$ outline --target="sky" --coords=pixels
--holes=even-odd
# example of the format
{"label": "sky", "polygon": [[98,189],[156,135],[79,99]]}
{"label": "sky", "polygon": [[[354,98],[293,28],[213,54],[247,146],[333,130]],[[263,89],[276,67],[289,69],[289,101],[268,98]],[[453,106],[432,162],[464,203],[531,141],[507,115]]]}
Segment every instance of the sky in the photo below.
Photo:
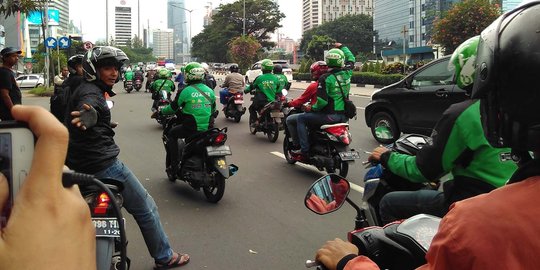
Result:
{"label": "sky", "polygon": [[[90,1],[84,0],[69,0],[70,6],[70,18],[76,26],[81,26],[85,41],[90,41],[94,42],[105,39],[105,0],[94,0]],[[286,18],[282,20],[281,24],[285,26],[278,30],[286,36],[296,40],[300,39],[302,34],[301,27],[301,8],[302,3],[298,0],[277,0],[281,11],[285,14]],[[145,24],[149,19],[151,28],[155,28],[166,29],[166,10],[167,0],[140,0],[141,10],[141,19]],[[234,2],[236,0],[185,0],[185,7],[190,10],[193,10],[191,14],[192,29],[192,37],[203,31],[203,18],[206,6],[211,3],[214,8],[218,7],[220,3],[225,4]],[[189,22],[189,12],[186,15]],[[135,0],[125,0],[128,1],[137,1]]]}

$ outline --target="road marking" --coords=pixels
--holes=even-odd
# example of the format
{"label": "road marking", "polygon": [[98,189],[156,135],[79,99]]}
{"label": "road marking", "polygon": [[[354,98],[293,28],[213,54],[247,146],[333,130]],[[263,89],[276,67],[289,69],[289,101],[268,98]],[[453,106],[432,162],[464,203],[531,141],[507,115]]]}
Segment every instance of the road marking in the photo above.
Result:
{"label": "road marking", "polygon": [[361,110],[365,110],[365,107],[356,107],[356,108]]}
{"label": "road marking", "polygon": [[[318,169],[313,166],[298,162],[294,165],[300,166],[307,169],[317,172],[322,176],[326,175],[327,173],[323,171],[319,171]],[[351,189],[363,194],[364,190],[364,188],[349,181]],[[283,153],[275,151],[271,152],[270,153],[272,154],[285,160],[287,160],[286,159]]]}

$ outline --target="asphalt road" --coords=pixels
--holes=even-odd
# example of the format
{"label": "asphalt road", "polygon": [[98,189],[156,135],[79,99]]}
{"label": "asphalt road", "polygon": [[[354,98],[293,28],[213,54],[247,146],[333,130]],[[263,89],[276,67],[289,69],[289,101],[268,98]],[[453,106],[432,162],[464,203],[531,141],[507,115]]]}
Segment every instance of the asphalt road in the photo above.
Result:
{"label": "asphalt road", "polygon": [[[165,154],[161,140],[162,130],[155,120],[150,118],[151,97],[149,93],[135,92],[127,94],[118,83],[114,90],[119,94],[114,97],[113,120],[120,123],[116,130],[115,140],[121,149],[120,159],[127,164],[154,198],[158,206],[162,222],[174,249],[191,254],[191,262],[184,269],[304,269],[305,259],[312,259],[316,250],[326,241],[335,237],[346,238],[348,231],[353,229],[356,212],[348,205],[344,205],[339,211],[323,216],[316,215],[304,207],[303,199],[311,184],[323,174],[310,166],[288,165],[281,155],[283,133],[276,143],[270,143],[264,134],[250,135],[246,113],[239,124],[226,120],[221,113],[216,122],[218,127],[228,126],[228,141],[233,153],[227,160],[239,166],[239,172],[228,180],[224,197],[218,204],[207,203],[201,191],[197,192],[184,182],[171,183],[166,178],[164,162]],[[125,212],[128,238],[128,255],[133,263],[131,269],[152,269],[153,263],[136,223],[130,215]],[[353,137],[352,148],[369,151],[378,145],[365,125],[362,110],[370,99],[366,97],[351,97],[359,109],[358,120],[350,120],[350,129]],[[360,187],[365,171],[360,161],[351,166],[348,179]],[[22,103],[40,105],[48,108],[48,98],[25,97]],[[358,204],[361,200],[361,188],[351,191],[350,198]],[[288,97],[297,97],[302,92],[292,89]]]}

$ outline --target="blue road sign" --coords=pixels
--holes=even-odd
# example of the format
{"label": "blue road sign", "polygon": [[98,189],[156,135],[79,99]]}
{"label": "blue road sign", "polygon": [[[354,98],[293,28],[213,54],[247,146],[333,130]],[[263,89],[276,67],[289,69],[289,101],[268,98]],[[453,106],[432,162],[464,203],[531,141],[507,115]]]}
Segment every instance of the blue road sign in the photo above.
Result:
{"label": "blue road sign", "polygon": [[58,40],[60,50],[61,49],[65,49],[69,48],[71,44],[71,40],[67,37],[63,36],[65,37],[60,37]]}
{"label": "blue road sign", "polygon": [[57,44],[57,40],[56,39],[52,37],[48,37],[45,41],[45,46],[48,48],[56,48]]}

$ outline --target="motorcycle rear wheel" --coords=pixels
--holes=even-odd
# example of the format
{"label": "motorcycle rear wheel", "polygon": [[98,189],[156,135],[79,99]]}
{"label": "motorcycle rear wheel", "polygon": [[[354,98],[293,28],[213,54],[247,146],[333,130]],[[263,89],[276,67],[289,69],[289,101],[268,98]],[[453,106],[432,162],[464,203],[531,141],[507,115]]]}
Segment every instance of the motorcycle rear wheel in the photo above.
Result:
{"label": "motorcycle rear wheel", "polygon": [[234,117],[234,121],[237,123],[239,123],[241,119],[241,115],[237,115]]}
{"label": "motorcycle rear wheel", "polygon": [[275,143],[277,140],[279,136],[279,125],[275,121],[271,123],[271,125],[267,131],[267,136],[270,142]]}
{"label": "motorcycle rear wheel", "polygon": [[289,146],[290,142],[289,141],[290,139],[288,134],[285,134],[285,138],[283,140],[283,152],[287,163],[291,164],[295,164],[296,162],[296,160],[294,160],[290,152]]}
{"label": "motorcycle rear wheel", "polygon": [[211,185],[203,187],[203,191],[208,201],[212,203],[216,203],[221,200],[224,194],[225,186],[225,178],[220,173],[216,172],[214,172],[213,180]]}
{"label": "motorcycle rear wheel", "polygon": [[251,134],[256,134],[257,132],[256,128],[252,125],[253,123],[250,117],[249,124],[249,129]]}
{"label": "motorcycle rear wheel", "polygon": [[349,166],[348,162],[344,161],[343,161],[338,157],[340,156],[335,156],[334,159],[334,168],[330,169],[326,168],[326,171],[329,173],[335,173],[345,178],[348,174]]}

